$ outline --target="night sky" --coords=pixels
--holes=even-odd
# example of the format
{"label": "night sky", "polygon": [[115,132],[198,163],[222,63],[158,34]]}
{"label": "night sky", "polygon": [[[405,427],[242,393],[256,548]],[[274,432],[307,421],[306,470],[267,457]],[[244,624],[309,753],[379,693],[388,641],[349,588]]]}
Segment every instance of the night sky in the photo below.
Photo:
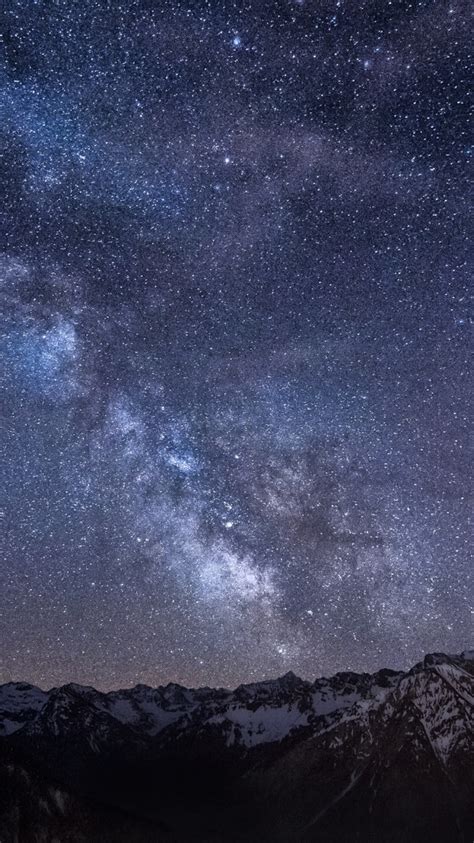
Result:
{"label": "night sky", "polygon": [[6,0],[2,128],[4,207],[1,232],[2,349],[3,445],[2,560],[0,564],[0,682],[18,678],[48,687],[72,680],[106,689],[140,682],[231,685],[293,671],[307,678],[349,668],[407,667],[428,651],[460,652],[472,639],[473,589],[468,533],[470,384],[468,195],[469,175],[469,3],[401,0],[197,1]]}

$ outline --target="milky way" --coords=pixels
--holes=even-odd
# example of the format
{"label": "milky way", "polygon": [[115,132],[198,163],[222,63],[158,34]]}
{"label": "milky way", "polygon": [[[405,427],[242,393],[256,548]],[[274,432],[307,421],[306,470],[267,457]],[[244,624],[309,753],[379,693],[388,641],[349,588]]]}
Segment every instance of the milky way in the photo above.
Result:
{"label": "milky way", "polygon": [[23,679],[47,686],[73,680],[107,688],[140,682],[231,685],[292,670],[308,678],[346,668],[406,667],[426,651],[463,649],[472,631],[473,587],[468,545],[469,298],[468,197],[470,146],[468,119],[469,3],[349,0],[152,2],[7,0],[2,125],[4,203],[1,274],[3,308],[4,495],[0,604],[0,680]]}

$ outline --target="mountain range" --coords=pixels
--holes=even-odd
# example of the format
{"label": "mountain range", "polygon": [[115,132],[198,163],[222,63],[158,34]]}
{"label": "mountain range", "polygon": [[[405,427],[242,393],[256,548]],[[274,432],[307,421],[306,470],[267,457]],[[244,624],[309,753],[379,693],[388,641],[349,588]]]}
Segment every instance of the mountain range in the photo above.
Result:
{"label": "mountain range", "polygon": [[269,841],[317,841],[321,843],[473,843],[474,833],[474,650],[459,655],[431,654],[406,672],[383,669],[373,674],[345,672],[311,682],[289,673],[278,679],[241,685],[234,690],[203,688],[193,690],[174,684],[156,688],[142,686],[104,693],[87,686],[68,684],[46,692],[30,684],[15,682],[0,686],[0,843],[80,843],[116,841],[162,843]]}

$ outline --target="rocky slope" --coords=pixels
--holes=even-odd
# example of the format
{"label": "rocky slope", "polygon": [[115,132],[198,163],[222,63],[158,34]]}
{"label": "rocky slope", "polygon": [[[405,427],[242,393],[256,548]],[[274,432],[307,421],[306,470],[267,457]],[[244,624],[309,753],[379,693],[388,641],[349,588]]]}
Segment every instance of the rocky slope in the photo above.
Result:
{"label": "rocky slope", "polygon": [[0,686],[0,841],[91,841],[95,840],[180,841],[373,841],[379,843],[430,841],[470,843],[474,836],[474,655],[472,651],[456,656],[432,653],[406,673],[384,670],[374,674],[341,673],[308,683],[291,673],[275,680],[239,686],[236,690],[188,689],[174,684],[155,689],[142,686],[106,694],[73,683],[47,692],[19,682]]}

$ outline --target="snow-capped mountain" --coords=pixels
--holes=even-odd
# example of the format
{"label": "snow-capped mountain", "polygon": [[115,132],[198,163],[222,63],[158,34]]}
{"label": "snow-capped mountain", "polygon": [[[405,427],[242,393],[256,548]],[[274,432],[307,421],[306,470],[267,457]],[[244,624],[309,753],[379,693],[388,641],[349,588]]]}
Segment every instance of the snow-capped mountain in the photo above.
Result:
{"label": "snow-capped mountain", "polygon": [[[242,685],[232,691],[206,688],[193,690],[174,684],[154,689],[143,685],[108,693],[72,684],[46,692],[20,682],[0,686],[0,773],[7,796],[0,804],[0,840],[49,840],[67,833],[67,840],[217,840],[420,841],[473,841],[474,824],[474,651],[457,655],[431,654],[406,673],[382,669],[374,674],[341,673],[309,683],[290,672],[278,679]],[[19,837],[14,823],[40,825],[42,836]],[[127,836],[121,836],[115,812],[126,812]],[[104,837],[104,816],[108,826],[116,836]]]}
{"label": "snow-capped mountain", "polygon": [[102,693],[93,688],[72,683],[46,692],[29,685],[11,683],[0,687],[0,734],[7,735],[23,729],[23,735],[50,734],[57,736],[83,732],[90,737],[93,732],[99,739],[96,748],[107,738],[108,729],[116,736],[117,725],[125,726],[141,737],[157,735],[175,723],[177,728],[168,734],[184,734],[190,729],[203,729],[220,724],[227,744],[236,744],[248,747],[258,744],[282,740],[294,730],[313,724],[320,718],[349,708],[362,700],[372,701],[375,706],[396,683],[402,674],[391,671],[381,671],[376,674],[339,673],[329,679],[319,679],[312,683],[301,679],[290,672],[278,679],[242,685],[234,691],[206,688],[192,690],[173,683],[155,689],[141,684],[129,689]]}
{"label": "snow-capped mountain", "polygon": [[24,683],[8,683],[0,687],[0,736],[8,735],[16,731],[35,718],[47,702],[48,694],[35,686]]}

